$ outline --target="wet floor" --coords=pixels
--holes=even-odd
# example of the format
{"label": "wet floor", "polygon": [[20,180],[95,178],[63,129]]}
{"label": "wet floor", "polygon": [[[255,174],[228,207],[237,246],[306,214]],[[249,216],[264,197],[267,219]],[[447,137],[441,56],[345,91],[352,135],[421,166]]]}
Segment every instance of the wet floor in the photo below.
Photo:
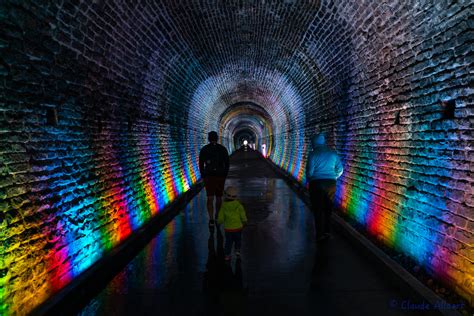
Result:
{"label": "wet floor", "polygon": [[226,185],[235,185],[239,190],[239,198],[246,209],[249,222],[243,233],[242,248],[242,258],[238,261],[234,256],[230,264],[225,263],[223,253],[223,235],[218,231],[210,233],[207,226],[206,198],[204,189],[104,288],[78,315],[293,315],[421,315],[417,312],[409,313],[402,305],[405,301],[416,303],[375,269],[370,261],[357,252],[344,238],[336,234],[326,244],[315,246],[313,216],[303,202],[257,153],[250,151],[240,151],[232,156],[230,170]]}

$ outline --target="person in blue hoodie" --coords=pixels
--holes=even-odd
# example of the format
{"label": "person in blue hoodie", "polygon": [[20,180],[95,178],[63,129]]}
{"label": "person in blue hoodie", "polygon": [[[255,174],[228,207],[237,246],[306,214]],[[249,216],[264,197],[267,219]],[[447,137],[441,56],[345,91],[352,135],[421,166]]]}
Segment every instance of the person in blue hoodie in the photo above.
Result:
{"label": "person in blue hoodie", "polygon": [[331,228],[330,224],[332,211],[333,201],[336,189],[336,180],[343,174],[343,167],[340,159],[336,151],[330,148],[326,144],[325,135],[321,133],[312,137],[312,144],[313,150],[309,153],[306,169],[306,179],[309,187],[312,209],[315,218],[316,238],[318,242],[328,239],[330,236]]}

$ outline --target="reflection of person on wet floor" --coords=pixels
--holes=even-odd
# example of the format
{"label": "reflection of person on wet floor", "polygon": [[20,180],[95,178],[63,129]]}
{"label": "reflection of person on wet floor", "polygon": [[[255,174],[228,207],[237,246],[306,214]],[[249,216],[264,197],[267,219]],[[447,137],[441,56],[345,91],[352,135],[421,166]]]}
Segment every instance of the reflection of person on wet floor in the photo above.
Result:
{"label": "reflection of person on wet floor", "polygon": [[208,139],[210,143],[204,146],[201,150],[199,156],[199,169],[205,185],[207,197],[207,208],[209,216],[209,229],[214,229],[215,222],[214,217],[214,196],[216,201],[216,212],[220,209],[222,202],[222,196],[225,182],[229,169],[229,157],[227,149],[223,146],[217,143],[218,139],[218,134],[214,131],[208,132]]}
{"label": "reflection of person on wet floor", "polygon": [[316,241],[322,241],[330,237],[330,222],[334,197],[336,189],[336,179],[342,175],[343,171],[343,167],[340,159],[335,150],[329,148],[326,144],[325,136],[321,133],[313,137],[312,142],[313,150],[309,153],[306,169],[306,178],[309,185],[309,190],[313,212],[315,217],[316,237]]}
{"label": "reflection of person on wet floor", "polygon": [[224,224],[225,238],[225,245],[224,254],[227,261],[231,259],[231,251],[234,243],[236,257],[240,257],[241,240],[242,230],[247,222],[246,214],[244,208],[241,203],[237,200],[237,188],[230,186],[225,189],[225,200],[223,203],[218,215],[218,224]]}
{"label": "reflection of person on wet floor", "polygon": [[222,276],[224,285],[220,294],[220,300],[223,306],[223,309],[221,315],[226,315],[233,316],[244,315],[244,312],[246,304],[245,296],[245,292],[243,288],[242,274],[241,263],[241,259],[237,258],[235,265],[235,273],[233,273],[231,264],[224,264],[223,271],[224,272]]}
{"label": "reflection of person on wet floor", "polygon": [[218,229],[217,232],[217,251],[214,245],[215,242],[213,233],[211,233],[208,242],[208,259],[206,264],[206,268],[203,279],[203,290],[207,293],[208,307],[207,315],[219,315],[220,311],[217,307],[219,303],[219,297],[222,286],[222,282],[223,266],[226,266],[223,262],[223,237]]}
{"label": "reflection of person on wet floor", "polygon": [[[237,258],[235,265],[235,272],[232,271],[232,266],[223,260],[223,238],[219,230],[217,230],[217,250],[214,246],[214,242],[213,233],[211,233],[208,242],[208,260],[206,264],[206,269],[203,280],[203,289],[207,294],[207,306],[206,315],[221,315],[223,311],[225,315],[243,315],[244,301],[245,294],[243,290],[242,271],[240,258]],[[224,306],[224,311],[221,310]]]}

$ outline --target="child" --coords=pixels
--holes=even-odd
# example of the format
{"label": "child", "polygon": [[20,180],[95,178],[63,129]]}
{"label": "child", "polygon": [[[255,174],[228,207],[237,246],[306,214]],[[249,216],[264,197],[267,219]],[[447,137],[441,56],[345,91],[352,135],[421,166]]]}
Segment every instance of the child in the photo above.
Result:
{"label": "child", "polygon": [[237,199],[237,188],[230,186],[225,189],[225,199],[218,214],[218,224],[224,224],[225,238],[225,260],[227,261],[231,259],[231,252],[233,243],[235,243],[235,255],[240,258],[241,236],[243,227],[247,224],[247,219],[245,211],[241,203]]}

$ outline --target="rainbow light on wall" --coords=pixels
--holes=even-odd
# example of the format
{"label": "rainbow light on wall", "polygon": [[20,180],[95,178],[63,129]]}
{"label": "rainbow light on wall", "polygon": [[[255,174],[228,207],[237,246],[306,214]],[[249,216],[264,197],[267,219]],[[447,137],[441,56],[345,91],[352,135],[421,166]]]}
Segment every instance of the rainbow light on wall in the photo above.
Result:
{"label": "rainbow light on wall", "polygon": [[[450,158],[439,156],[434,165],[431,157],[418,156],[417,164],[402,163],[409,153],[400,153],[397,147],[412,148],[419,146],[429,148],[433,143],[429,138],[424,145],[410,143],[413,137],[407,132],[390,141],[375,133],[371,137],[366,135],[344,140],[345,164],[343,175],[339,181],[336,196],[336,202],[345,213],[364,227],[368,233],[389,247],[408,256],[419,265],[424,267],[431,274],[455,288],[461,288],[468,294],[471,285],[465,282],[467,276],[461,271],[470,270],[468,256],[463,260],[457,253],[463,248],[454,235],[454,226],[450,225],[447,189],[442,183],[429,183],[438,172],[449,178],[453,177],[448,173],[454,168],[449,164]],[[435,144],[440,152],[449,152],[449,141]],[[433,165],[438,171],[429,171],[425,166]],[[372,144],[363,148],[359,144]],[[402,146],[397,144],[409,141]]]}
{"label": "rainbow light on wall", "polygon": [[[50,169],[58,173],[57,180],[49,183],[50,187],[58,189],[59,194],[48,199],[34,211],[40,214],[52,214],[43,219],[48,225],[23,224],[35,230],[35,237],[24,242],[19,239],[14,242],[2,244],[0,264],[0,315],[28,313],[66,285],[96,262],[100,258],[157,215],[170,203],[196,183],[199,179],[197,163],[197,152],[189,149],[203,144],[184,144],[177,142],[174,132],[168,126],[158,129],[151,127],[149,132],[123,132],[111,122],[109,128],[95,135],[51,129],[45,137],[55,136],[63,142],[67,142],[73,157],[66,157],[62,160],[66,168],[73,160],[77,168]],[[35,199],[34,195],[41,187],[41,179],[37,179],[39,188],[31,188],[30,199]],[[0,229],[0,236],[13,233],[14,227],[10,224],[10,230]],[[15,277],[28,272],[29,278]],[[129,145],[118,147],[118,143]]]}
{"label": "rainbow light on wall", "polygon": [[304,140],[304,133],[294,132],[294,133],[286,135],[281,134],[277,136],[275,141],[276,143],[285,144],[285,146],[279,147],[275,147],[269,154],[270,159],[274,162],[281,168],[287,172],[294,178],[300,182],[304,183],[305,179],[305,167],[306,163],[307,147]]}

